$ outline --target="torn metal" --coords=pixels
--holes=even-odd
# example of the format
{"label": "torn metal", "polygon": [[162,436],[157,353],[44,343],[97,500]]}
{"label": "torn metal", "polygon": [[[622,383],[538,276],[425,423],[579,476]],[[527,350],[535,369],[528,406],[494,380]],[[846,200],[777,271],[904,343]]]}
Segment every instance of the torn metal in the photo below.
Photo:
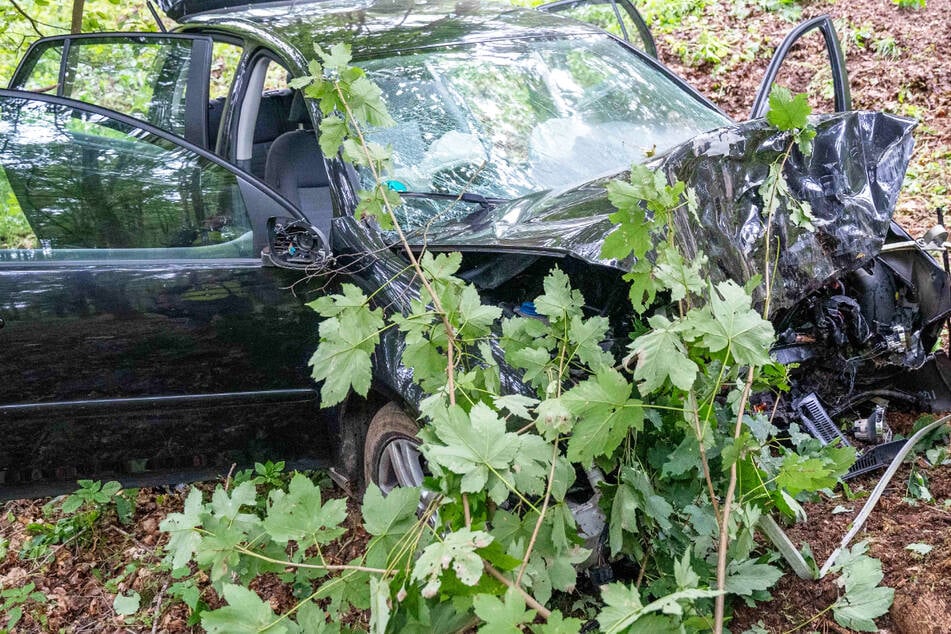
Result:
{"label": "torn metal", "polygon": [[[940,330],[951,311],[948,275],[933,258],[891,218],[912,150],[914,121],[878,112],[850,112],[813,118],[816,134],[809,157],[793,148],[782,173],[791,195],[811,206],[814,231],[792,222],[791,207],[782,203],[773,215],[770,236],[776,241],[771,314],[779,338],[772,355],[783,364],[795,364],[792,398],[779,412],[784,422],[805,421],[800,405],[813,392],[839,417],[868,421],[877,408],[895,401],[921,410],[951,408],[951,365],[943,355],[933,355]],[[697,194],[698,210],[680,209],[675,217],[677,242],[687,258],[702,250],[709,258],[707,274],[714,282],[729,278],[741,284],[764,272],[767,229],[762,188],[771,167],[790,149],[791,138],[758,119],[705,133],[651,161],[650,166],[665,171],[670,181],[681,180]],[[517,282],[539,260],[552,256],[596,266],[603,274],[578,277],[585,295],[611,277],[602,269],[627,270],[631,263],[601,259],[603,238],[613,230],[604,178],[567,191],[538,193],[433,227],[410,238],[433,249],[499,253],[484,270],[475,265],[465,273],[485,291]],[[857,468],[864,471],[886,463],[893,448],[866,452]],[[883,438],[874,436],[860,444],[878,445]]]}

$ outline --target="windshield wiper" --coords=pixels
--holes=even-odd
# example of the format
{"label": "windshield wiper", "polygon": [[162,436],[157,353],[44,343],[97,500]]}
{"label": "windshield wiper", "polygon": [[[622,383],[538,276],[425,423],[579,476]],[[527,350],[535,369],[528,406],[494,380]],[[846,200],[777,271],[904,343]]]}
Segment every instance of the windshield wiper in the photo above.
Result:
{"label": "windshield wiper", "polygon": [[437,192],[427,192],[401,191],[397,190],[400,196],[407,198],[436,199],[447,200],[459,200],[463,202],[478,204],[485,209],[488,209],[502,203],[510,202],[507,199],[488,197],[478,194],[468,192],[464,192],[460,194],[453,194]]}

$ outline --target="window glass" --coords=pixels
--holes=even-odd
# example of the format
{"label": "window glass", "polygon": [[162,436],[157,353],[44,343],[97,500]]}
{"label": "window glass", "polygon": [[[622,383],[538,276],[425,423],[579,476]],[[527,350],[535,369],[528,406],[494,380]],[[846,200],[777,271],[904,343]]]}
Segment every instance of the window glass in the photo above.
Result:
{"label": "window glass", "polygon": [[[394,148],[394,181],[409,191],[456,193],[465,190],[495,198],[516,198],[538,191],[573,187],[602,176],[618,173],[656,153],[661,153],[699,133],[728,124],[728,119],[689,93],[669,77],[620,43],[601,34],[576,38],[497,41],[411,53],[364,63],[367,72],[379,85],[396,126],[372,131],[370,137]],[[416,198],[404,203],[401,220],[407,226],[423,225],[450,206],[455,214],[471,213],[471,207]]]}
{"label": "window glass", "polygon": [[285,90],[288,88],[288,71],[281,65],[272,61],[268,64],[263,87],[263,91],[267,92]]}
{"label": "window glass", "polygon": [[185,95],[188,71],[191,58],[191,42],[187,40],[159,40],[151,39],[140,41],[122,39],[111,41],[73,41],[69,48],[62,96],[99,105],[152,123],[182,136],[185,128]]}
{"label": "window glass", "polygon": [[0,168],[0,249],[12,249],[31,248],[36,245],[36,240],[31,228],[24,215],[2,168]]}
{"label": "window glass", "polygon": [[251,227],[236,177],[232,172],[176,144],[113,119],[68,106],[11,97],[0,97],[0,162],[12,192],[38,241],[36,257],[57,259],[251,257],[253,253]]}
{"label": "window glass", "polygon": [[[581,1],[552,8],[548,10],[595,26],[615,35],[626,39],[641,50],[647,50],[647,46],[643,41],[635,23],[625,6],[618,4],[616,13],[614,7],[609,1],[587,0]],[[620,28],[622,22],[625,29]],[[621,22],[617,21],[619,15]]]}
{"label": "window glass", "polygon": [[56,93],[58,86],[62,52],[62,45],[58,44],[45,49],[36,60],[22,89],[27,91]]}
{"label": "window glass", "polygon": [[243,50],[240,46],[224,42],[215,41],[213,44],[210,77],[209,98],[212,100],[227,97],[240,60]]}
{"label": "window glass", "polygon": [[74,38],[69,43],[62,86],[58,85],[59,61],[64,45],[59,41],[50,42],[47,48],[38,49],[34,54],[39,56],[25,80],[13,88],[39,91],[56,85],[58,95],[108,108],[146,121],[181,136],[185,135],[187,82],[193,54],[193,40],[182,38],[131,35]]}

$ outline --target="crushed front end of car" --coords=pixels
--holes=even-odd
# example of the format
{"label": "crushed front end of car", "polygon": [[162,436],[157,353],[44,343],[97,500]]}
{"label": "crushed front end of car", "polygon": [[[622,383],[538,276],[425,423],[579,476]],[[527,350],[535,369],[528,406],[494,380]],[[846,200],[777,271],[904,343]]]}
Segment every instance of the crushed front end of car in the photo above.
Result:
{"label": "crushed front end of car", "polygon": [[[790,200],[808,203],[809,218],[794,218],[802,206],[783,203],[767,214],[763,191],[771,168],[790,146],[789,136],[759,119],[703,133],[647,164],[695,192],[697,205],[677,211],[675,239],[686,259],[702,250],[708,256],[706,275],[713,284],[728,279],[743,284],[765,276],[766,236],[771,235],[772,297],[769,315],[778,337],[771,356],[790,368],[791,391],[778,402],[765,403],[780,427],[796,422],[825,442],[857,443],[861,457],[851,475],[881,467],[900,443],[891,443],[885,413],[892,406],[918,411],[939,411],[951,407],[951,363],[938,347],[940,333],[951,312],[950,276],[927,250],[944,247],[940,228],[928,236],[933,245],[914,240],[892,217],[912,149],[914,121],[878,112],[850,112],[812,118],[816,133],[810,155],[794,149],[784,163],[783,180]],[[622,348],[635,328],[621,275],[632,263],[603,260],[600,246],[614,227],[608,216],[614,211],[605,193],[606,178],[564,191],[538,193],[428,229],[424,237],[429,249],[461,250],[467,255],[463,277],[479,286],[484,296],[514,314],[521,314],[544,274],[557,263],[585,295],[591,311],[612,318],[612,346]],[[833,420],[848,419],[856,433],[843,435]],[[765,294],[761,285],[753,294],[762,303]]]}

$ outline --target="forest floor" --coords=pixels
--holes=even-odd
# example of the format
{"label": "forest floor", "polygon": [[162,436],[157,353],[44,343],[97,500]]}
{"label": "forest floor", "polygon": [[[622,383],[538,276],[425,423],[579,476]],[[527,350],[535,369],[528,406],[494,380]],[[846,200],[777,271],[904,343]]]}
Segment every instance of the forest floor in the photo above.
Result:
{"label": "forest floor", "polygon": [[[53,531],[58,516],[45,499],[4,502],[0,511],[0,589],[34,584],[37,595],[22,600],[0,593],[0,631],[18,605],[24,615],[13,631],[122,632],[193,632],[186,606],[174,598],[174,578],[157,568],[165,536],[157,528],[165,514],[182,509],[185,487],[139,490],[131,524],[124,525],[109,515],[60,544],[37,544],[36,536]],[[929,0],[923,10],[900,9],[890,0],[834,0],[802,3],[802,18],[831,13],[845,48],[855,108],[884,110],[919,119],[915,153],[895,216],[917,237],[935,223],[934,210],[951,199],[951,0]],[[882,559],[886,584],[897,590],[892,612],[878,621],[883,630],[903,634],[951,632],[951,466],[932,467],[921,457],[901,469],[858,539],[869,541],[871,555]],[[718,0],[694,14],[655,29],[660,58],[735,118],[746,118],[773,49],[795,24],[783,15],[797,10],[780,0]],[[838,588],[831,582],[804,581],[789,573],[773,588],[774,599],[751,608],[738,607],[731,629],[737,633],[760,622],[767,632],[846,632],[824,611],[836,598]],[[851,483],[852,498],[830,497],[805,506],[810,520],[788,530],[795,544],[807,543],[820,563],[830,554],[879,478],[873,473]],[[817,101],[817,110],[830,109],[830,72],[820,49],[807,43],[793,54],[778,81],[795,91],[808,91]],[[335,564],[350,561],[365,545],[357,504],[351,502],[350,533],[328,557]],[[114,606],[115,595],[135,590],[141,597],[139,610],[133,616],[117,616]],[[277,583],[271,588],[258,588],[278,608],[293,600],[277,591]],[[932,547],[925,555],[906,548],[911,543]],[[911,417],[904,417],[904,430],[909,431]],[[328,495],[344,496],[333,488]],[[210,592],[203,595],[214,606]]]}

